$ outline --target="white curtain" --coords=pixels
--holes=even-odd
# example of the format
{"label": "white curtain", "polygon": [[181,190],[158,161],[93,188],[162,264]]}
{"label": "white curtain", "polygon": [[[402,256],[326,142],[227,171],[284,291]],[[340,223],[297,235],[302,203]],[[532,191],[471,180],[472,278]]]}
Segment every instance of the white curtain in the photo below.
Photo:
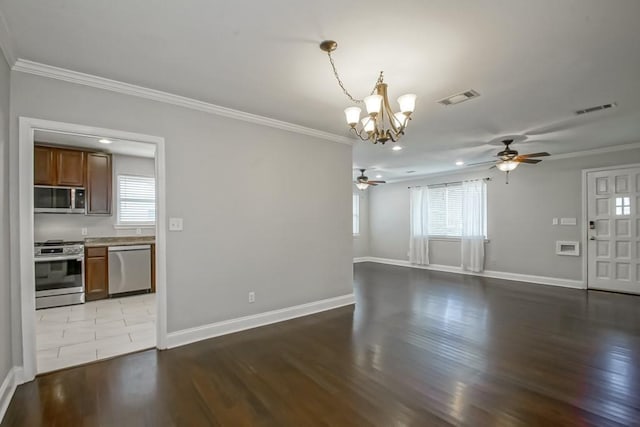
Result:
{"label": "white curtain", "polygon": [[428,221],[428,187],[410,188],[410,264],[429,265]]}
{"label": "white curtain", "polygon": [[486,183],[482,180],[476,180],[472,181],[466,181],[462,183],[463,196],[462,207],[461,263],[462,269],[474,272],[481,272],[484,268],[484,242],[485,238],[484,234],[486,219]]}

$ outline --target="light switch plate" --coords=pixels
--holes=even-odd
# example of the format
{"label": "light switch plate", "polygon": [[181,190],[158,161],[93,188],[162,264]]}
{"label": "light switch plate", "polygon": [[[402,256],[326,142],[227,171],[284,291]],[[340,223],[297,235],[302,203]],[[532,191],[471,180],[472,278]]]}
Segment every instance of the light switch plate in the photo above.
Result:
{"label": "light switch plate", "polygon": [[81,230],[81,234],[82,236],[86,236],[88,234],[88,230],[87,227],[82,227]]}
{"label": "light switch plate", "polygon": [[552,223],[554,225],[558,225],[558,218],[553,218]]}
{"label": "light switch plate", "polygon": [[182,231],[183,229],[183,218],[169,218],[169,231]]}
{"label": "light switch plate", "polygon": [[577,223],[577,219],[575,218],[561,218],[560,220],[560,224],[563,225],[570,225],[575,226]]}

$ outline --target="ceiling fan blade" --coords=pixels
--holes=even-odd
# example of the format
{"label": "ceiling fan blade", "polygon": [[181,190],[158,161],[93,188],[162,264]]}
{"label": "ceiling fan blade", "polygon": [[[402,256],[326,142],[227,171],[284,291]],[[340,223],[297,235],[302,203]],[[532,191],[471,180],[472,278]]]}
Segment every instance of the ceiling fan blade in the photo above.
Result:
{"label": "ceiling fan blade", "polygon": [[468,166],[466,167],[472,166],[489,165],[487,164],[495,163],[495,160],[491,160],[487,161],[479,162],[466,164],[463,166]]}
{"label": "ceiling fan blade", "polygon": [[533,159],[521,158],[517,158],[513,160],[519,163],[536,164],[542,161],[541,159]]}
{"label": "ceiling fan blade", "polygon": [[539,153],[524,154],[517,157],[522,158],[541,157],[547,156],[551,156],[550,155],[548,152],[537,152]]}
{"label": "ceiling fan blade", "polygon": [[377,186],[378,184],[374,182],[370,181],[366,182],[368,185],[373,186]]}
{"label": "ceiling fan blade", "polygon": [[366,181],[370,184],[383,184],[387,182],[385,181],[375,180],[371,181],[372,180],[368,181]]}

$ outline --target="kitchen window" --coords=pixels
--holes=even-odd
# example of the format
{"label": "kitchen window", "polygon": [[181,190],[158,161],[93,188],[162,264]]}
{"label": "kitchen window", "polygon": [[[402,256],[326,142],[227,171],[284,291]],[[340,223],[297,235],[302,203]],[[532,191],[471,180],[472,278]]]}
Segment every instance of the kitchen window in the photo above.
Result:
{"label": "kitchen window", "polygon": [[118,225],[150,225],[155,225],[156,209],[155,178],[130,175],[117,175],[117,219]]}

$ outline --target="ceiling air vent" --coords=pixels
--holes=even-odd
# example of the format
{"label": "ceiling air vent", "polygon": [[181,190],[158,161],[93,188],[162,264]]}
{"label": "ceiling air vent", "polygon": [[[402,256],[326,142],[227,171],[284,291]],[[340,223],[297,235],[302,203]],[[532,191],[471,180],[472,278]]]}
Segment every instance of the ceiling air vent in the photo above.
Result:
{"label": "ceiling air vent", "polygon": [[446,106],[458,104],[465,101],[481,96],[477,91],[473,90],[469,90],[464,92],[458,93],[438,101],[438,103]]}
{"label": "ceiling air vent", "polygon": [[576,115],[580,115],[594,112],[608,109],[616,107],[618,105],[615,103],[608,103],[610,104],[605,104],[588,108],[576,111]]}

